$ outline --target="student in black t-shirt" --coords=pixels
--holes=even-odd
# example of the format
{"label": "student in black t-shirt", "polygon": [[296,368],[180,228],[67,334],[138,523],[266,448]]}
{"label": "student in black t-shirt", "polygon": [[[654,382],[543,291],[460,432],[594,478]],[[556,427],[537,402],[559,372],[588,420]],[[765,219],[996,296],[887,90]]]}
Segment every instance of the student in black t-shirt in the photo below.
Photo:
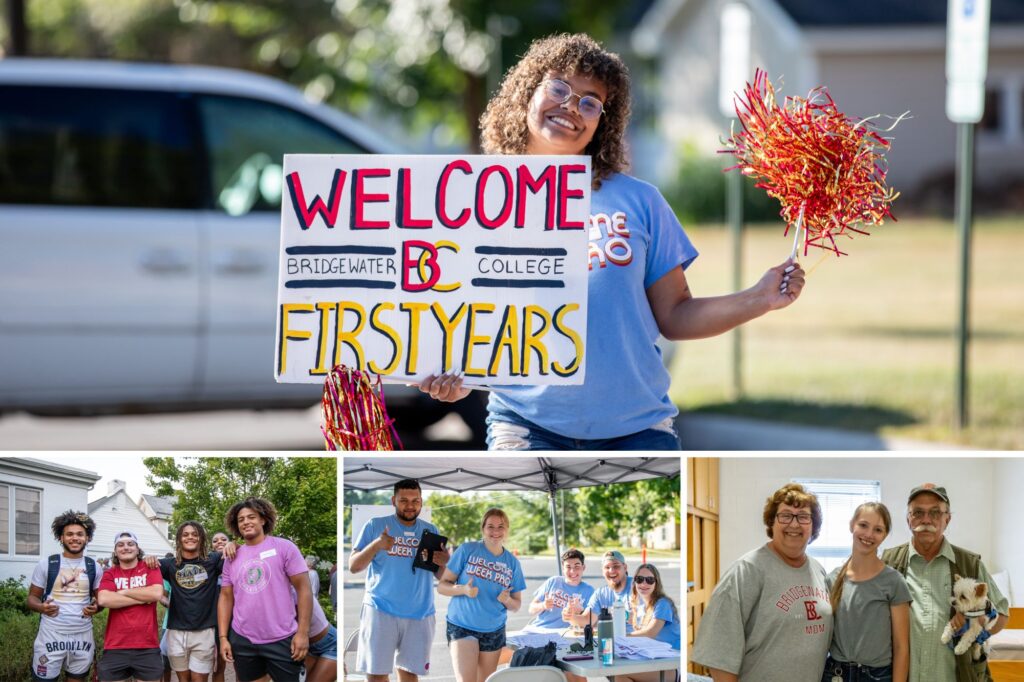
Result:
{"label": "student in black t-shirt", "polygon": [[162,575],[172,586],[167,625],[167,651],[171,666],[179,682],[207,682],[216,662],[216,632],[217,601],[219,594],[218,579],[223,569],[223,557],[220,552],[210,551],[205,530],[198,521],[187,521],[178,528],[176,535],[176,549],[174,557],[160,560],[159,565]]}

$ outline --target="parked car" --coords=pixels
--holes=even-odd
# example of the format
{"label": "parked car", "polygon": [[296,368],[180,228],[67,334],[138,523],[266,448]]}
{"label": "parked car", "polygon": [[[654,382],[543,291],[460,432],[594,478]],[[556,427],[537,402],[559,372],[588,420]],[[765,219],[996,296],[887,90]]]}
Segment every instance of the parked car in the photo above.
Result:
{"label": "parked car", "polygon": [[[310,405],[319,399],[319,386],[276,384],[273,374],[282,159],[284,153],[395,153],[395,146],[354,119],[328,107],[307,101],[298,90],[267,77],[221,68],[87,61],[4,59],[0,61],[0,349],[0,409],[55,413],[246,406]],[[387,387],[388,406],[426,424],[453,409],[404,386]]]}

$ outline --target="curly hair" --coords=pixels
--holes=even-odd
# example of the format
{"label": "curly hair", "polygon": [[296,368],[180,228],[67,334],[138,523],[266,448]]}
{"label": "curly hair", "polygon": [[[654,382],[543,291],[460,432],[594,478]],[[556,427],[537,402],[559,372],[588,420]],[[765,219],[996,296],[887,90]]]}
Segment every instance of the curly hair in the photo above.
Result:
{"label": "curly hair", "polygon": [[769,538],[773,537],[773,526],[779,506],[785,504],[797,508],[807,507],[812,513],[812,533],[809,541],[815,541],[819,535],[823,520],[821,508],[816,496],[808,491],[800,484],[792,483],[784,486],[775,492],[771,497],[767,498],[763,513],[763,521],[766,527],[766,531]]}
{"label": "curly hair", "polygon": [[51,529],[55,540],[61,542],[62,537],[65,527],[69,525],[77,525],[81,526],[85,529],[88,541],[92,541],[96,526],[95,522],[85,513],[72,510],[68,510],[53,519]]}
{"label": "curly hair", "polygon": [[277,510],[269,500],[257,497],[249,497],[232,506],[227,513],[225,519],[225,525],[232,535],[236,537],[241,537],[237,523],[237,518],[242,508],[249,508],[256,512],[263,520],[263,532],[267,535],[271,534],[277,522]]}
{"label": "curly hair", "polygon": [[599,80],[607,89],[604,110],[593,138],[583,152],[592,157],[592,186],[599,189],[602,180],[627,168],[625,130],[631,113],[630,96],[630,79],[627,67],[617,54],[605,51],[596,41],[584,34],[557,34],[534,41],[522,59],[506,73],[498,91],[490,101],[480,121],[482,147],[487,154],[525,154],[529,135],[527,116],[531,99],[543,80],[552,72],[569,76],[579,74]]}
{"label": "curly hair", "polygon": [[177,566],[181,566],[184,562],[184,558],[182,554],[182,537],[185,529],[191,527],[195,529],[198,535],[199,543],[198,554],[197,558],[201,561],[205,561],[208,557],[209,545],[205,528],[200,522],[193,520],[189,520],[181,524],[177,529],[175,537],[175,561]]}

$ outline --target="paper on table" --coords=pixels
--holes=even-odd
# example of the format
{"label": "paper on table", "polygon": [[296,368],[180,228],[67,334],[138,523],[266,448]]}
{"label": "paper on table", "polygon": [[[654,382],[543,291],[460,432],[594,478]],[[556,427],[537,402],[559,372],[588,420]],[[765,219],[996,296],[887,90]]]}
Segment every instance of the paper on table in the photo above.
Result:
{"label": "paper on table", "polygon": [[680,651],[674,649],[667,643],[647,637],[616,637],[615,642],[615,657],[632,660],[649,660],[661,658],[677,657],[681,655]]}

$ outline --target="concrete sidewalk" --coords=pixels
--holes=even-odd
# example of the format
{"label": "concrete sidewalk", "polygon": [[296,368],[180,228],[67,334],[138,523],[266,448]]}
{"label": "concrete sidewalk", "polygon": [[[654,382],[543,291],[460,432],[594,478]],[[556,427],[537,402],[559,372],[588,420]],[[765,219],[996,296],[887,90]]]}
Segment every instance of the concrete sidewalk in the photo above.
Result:
{"label": "concrete sidewalk", "polygon": [[871,433],[808,426],[789,423],[777,423],[733,416],[704,414],[680,414],[676,421],[684,451],[721,450],[858,451],[968,449],[957,445],[885,437]]}

